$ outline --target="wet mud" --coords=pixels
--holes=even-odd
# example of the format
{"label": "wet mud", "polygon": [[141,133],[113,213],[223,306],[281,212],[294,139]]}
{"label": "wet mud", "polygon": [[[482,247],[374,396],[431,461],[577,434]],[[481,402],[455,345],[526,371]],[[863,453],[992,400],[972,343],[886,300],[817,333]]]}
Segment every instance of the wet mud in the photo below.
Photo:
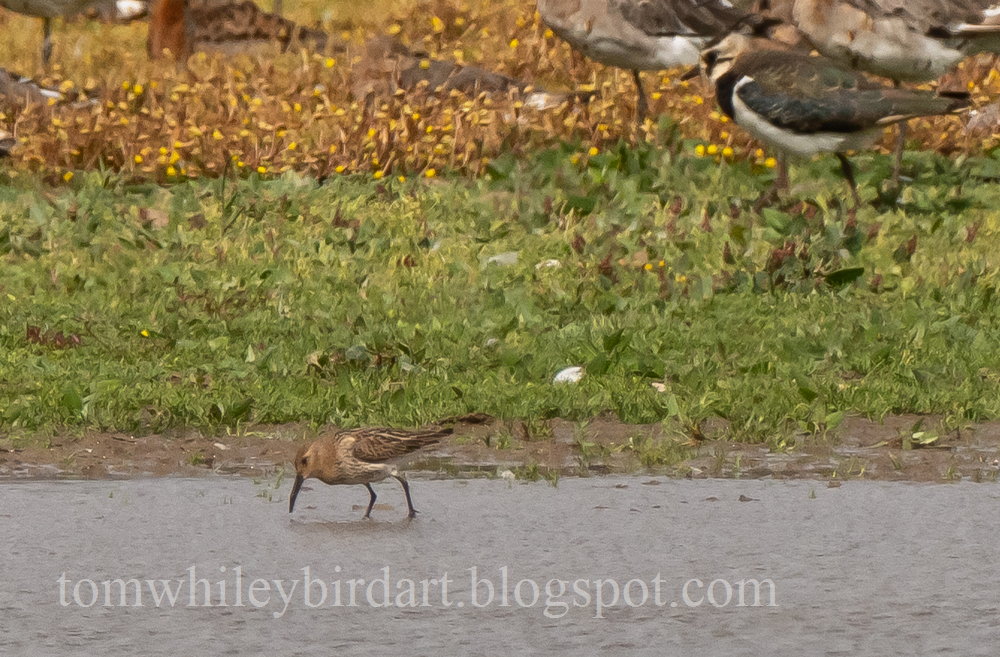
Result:
{"label": "wet mud", "polygon": [[[996,481],[1000,468],[1000,421],[944,432],[939,419],[932,416],[898,415],[879,422],[849,416],[837,430],[820,435],[800,435],[785,439],[786,449],[775,451],[762,444],[746,444],[725,440],[727,425],[722,419],[703,423],[695,435],[659,425],[633,425],[602,417],[583,423],[555,420],[531,423],[493,420],[485,424],[458,424],[454,436],[422,453],[407,469],[429,472],[444,477],[497,476],[509,471],[517,478],[529,478],[644,473],[693,478],[801,478],[837,481],[859,479],[927,482],[954,481]],[[31,442],[0,437],[0,478],[124,478],[140,476],[192,476],[209,473],[267,477],[288,468],[298,445],[335,430],[333,426],[317,430],[298,425],[252,427],[236,435],[206,435],[193,431],[148,436],[96,433]]]}

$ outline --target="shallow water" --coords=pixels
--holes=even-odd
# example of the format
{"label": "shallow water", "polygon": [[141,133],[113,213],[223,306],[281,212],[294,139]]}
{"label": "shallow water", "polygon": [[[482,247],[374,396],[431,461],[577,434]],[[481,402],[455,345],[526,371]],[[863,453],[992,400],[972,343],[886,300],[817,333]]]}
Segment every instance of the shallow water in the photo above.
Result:
{"label": "shallow water", "polygon": [[[138,646],[142,655],[215,654],[486,655],[540,652],[675,655],[995,655],[1000,607],[996,523],[1000,487],[990,484],[921,485],[853,481],[838,488],[802,481],[667,480],[644,477],[562,479],[557,486],[482,480],[413,480],[414,502],[423,514],[407,522],[401,492],[394,482],[381,485],[373,522],[360,520],[368,495],[361,486],[303,489],[295,514],[287,514],[288,480],[280,484],[220,478],[69,482],[12,482],[0,484],[0,547],[5,557],[0,603],[0,654],[117,654]],[[325,601],[315,580],[305,598],[303,569],[328,588]],[[472,588],[470,568],[495,588],[491,604],[485,582]],[[179,594],[172,606],[162,594],[161,579]],[[612,579],[630,593],[614,602]],[[507,567],[507,607],[501,597],[503,568]],[[762,582],[756,607],[749,578]],[[129,579],[124,602],[115,578]],[[446,607],[439,580],[448,576]],[[355,583],[355,607],[350,607],[350,579]],[[737,606],[741,580],[745,605]]]}

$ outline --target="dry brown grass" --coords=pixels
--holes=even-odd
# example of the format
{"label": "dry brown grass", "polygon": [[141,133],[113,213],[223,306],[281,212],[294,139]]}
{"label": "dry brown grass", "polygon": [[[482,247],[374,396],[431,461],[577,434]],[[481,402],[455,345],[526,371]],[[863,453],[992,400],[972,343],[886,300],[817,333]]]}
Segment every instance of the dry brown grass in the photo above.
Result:
{"label": "dry brown grass", "polygon": [[[435,175],[448,169],[478,175],[499,152],[520,152],[560,140],[579,142],[581,159],[619,140],[661,139],[659,127],[650,121],[640,128],[634,121],[635,95],[628,74],[588,62],[543,28],[530,1],[431,0],[393,9],[401,3],[374,3],[386,11],[362,16],[343,2],[331,6],[314,1],[288,6],[285,14],[308,25],[318,21],[358,43],[376,33],[396,34],[436,56],[479,65],[552,89],[595,88],[599,97],[588,103],[568,103],[552,111],[527,110],[516,97],[469,97],[459,94],[401,93],[379,100],[373,117],[348,92],[355,80],[355,61],[348,55],[269,53],[231,57],[197,54],[184,67],[165,61],[149,62],[144,51],[146,25],[111,26],[75,21],[56,29],[56,68],[42,80],[64,89],[81,88],[98,101],[91,105],[65,105],[0,111],[0,128],[14,132],[21,142],[14,156],[26,168],[42,172],[51,180],[71,178],[71,171],[102,167],[135,178],[165,182],[199,176],[216,176],[229,169],[268,176],[295,169],[318,177],[360,171],[374,176]],[[654,114],[672,117],[683,136],[698,141],[700,154],[722,158],[750,158],[767,163],[766,154],[720,114],[702,82],[678,83],[675,73],[645,75]],[[971,139],[963,133],[963,119],[945,118],[913,122],[912,137],[929,149],[968,152],[996,146],[996,137]],[[0,31],[14,35],[11,61],[0,62],[5,67],[39,75],[37,21],[5,12],[0,15]],[[989,59],[971,64],[958,77],[983,103],[1000,90],[1000,78]]]}

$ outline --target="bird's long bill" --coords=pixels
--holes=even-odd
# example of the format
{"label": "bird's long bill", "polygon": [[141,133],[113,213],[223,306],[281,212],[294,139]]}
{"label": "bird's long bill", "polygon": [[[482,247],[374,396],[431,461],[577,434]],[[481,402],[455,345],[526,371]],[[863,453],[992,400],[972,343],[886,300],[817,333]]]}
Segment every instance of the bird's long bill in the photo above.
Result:
{"label": "bird's long bill", "polygon": [[680,80],[684,81],[688,81],[698,77],[701,73],[699,66],[694,66],[686,71],[680,76]]}
{"label": "bird's long bill", "polygon": [[289,514],[293,511],[296,499],[300,489],[303,483],[304,479],[301,475],[296,475],[293,485],[289,500]]}

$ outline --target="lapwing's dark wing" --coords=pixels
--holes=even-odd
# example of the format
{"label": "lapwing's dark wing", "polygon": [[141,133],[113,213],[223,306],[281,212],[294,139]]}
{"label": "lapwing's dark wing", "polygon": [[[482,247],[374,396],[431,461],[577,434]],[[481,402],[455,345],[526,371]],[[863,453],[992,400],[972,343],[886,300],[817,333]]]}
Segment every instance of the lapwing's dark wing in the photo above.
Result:
{"label": "lapwing's dark wing", "polygon": [[611,0],[626,21],[650,36],[666,36],[717,37],[726,32],[744,17],[745,13],[720,0]]}
{"label": "lapwing's dark wing", "polygon": [[452,428],[436,428],[423,431],[409,431],[387,428],[368,428],[345,431],[338,435],[338,439],[354,438],[351,454],[358,459],[372,463],[380,463],[406,455],[416,450],[439,442],[441,438],[452,433]]}
{"label": "lapwing's dark wing", "polygon": [[855,72],[841,68],[829,60],[794,53],[774,51],[761,51],[741,56],[732,70],[720,79],[718,85],[719,100],[727,114],[733,115],[733,93],[752,111],[774,126],[801,134],[857,132],[918,116],[945,114],[966,105],[969,99],[944,97],[928,92],[894,89],[880,85]]}

